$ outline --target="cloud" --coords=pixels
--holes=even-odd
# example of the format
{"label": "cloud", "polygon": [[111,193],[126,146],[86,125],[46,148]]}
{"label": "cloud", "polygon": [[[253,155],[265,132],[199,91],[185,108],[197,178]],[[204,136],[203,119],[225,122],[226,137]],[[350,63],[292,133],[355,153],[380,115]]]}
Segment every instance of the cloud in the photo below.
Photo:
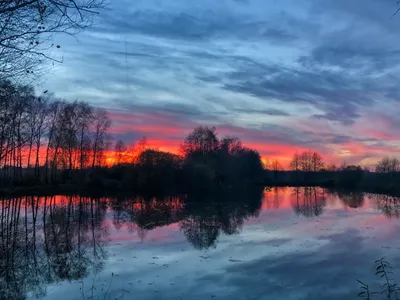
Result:
{"label": "cloud", "polygon": [[182,5],[177,9],[168,8],[168,4],[164,3],[162,11],[159,6],[154,5],[154,1],[150,1],[147,5],[142,6],[125,8],[117,14],[111,13],[105,13],[102,17],[102,24],[92,29],[92,31],[113,34],[129,34],[141,35],[169,40],[179,40],[187,42],[195,42],[208,41],[214,39],[238,39],[247,40],[266,39],[270,42],[279,43],[290,43],[298,38],[296,30],[292,28],[290,23],[294,18],[283,14],[279,17],[284,21],[279,24],[269,21],[265,14],[255,17],[254,10],[250,13],[241,13],[241,10],[235,9],[231,9],[222,6],[212,8],[213,4],[208,0],[209,7],[206,3],[196,9]]}
{"label": "cloud", "polygon": [[353,124],[359,115],[358,110],[359,106],[372,104],[373,100],[362,90],[362,83],[342,73],[330,71],[309,71],[301,69],[294,69],[282,68],[281,70],[275,69],[275,72],[271,72],[264,76],[260,77],[259,70],[253,70],[249,67],[244,74],[242,70],[228,75],[234,80],[224,86],[226,89],[237,92],[244,93],[267,100],[272,99],[278,99],[289,104],[294,104],[300,102],[310,104],[323,112],[315,117],[338,121],[344,124],[349,125]]}
{"label": "cloud", "polygon": [[233,111],[241,113],[250,114],[261,114],[269,116],[290,116],[291,114],[280,109],[268,108],[270,109],[259,109],[261,110],[253,109],[248,109],[243,108],[239,109],[233,109]]}
{"label": "cloud", "polygon": [[[400,111],[396,106],[400,98],[399,76],[400,66],[400,43],[398,39],[398,18],[389,19],[396,6],[388,0],[380,2],[375,1],[315,0],[302,4],[294,0],[271,1],[259,0],[214,1],[154,0],[130,2],[122,0],[112,2],[109,10],[102,11],[94,26],[78,37],[78,42],[67,37],[60,41],[65,52],[65,62],[51,74],[45,87],[63,98],[86,100],[95,105],[105,107],[113,111],[115,136],[127,140],[147,135],[159,144],[175,145],[189,130],[198,125],[215,125],[224,134],[238,135],[248,144],[258,148],[263,155],[288,160],[294,149],[314,149],[323,153],[330,160],[355,162],[375,159],[383,153],[395,154],[399,153],[396,117]],[[118,109],[123,112],[119,121],[114,113]],[[379,121],[386,118],[392,122],[387,124]]]}

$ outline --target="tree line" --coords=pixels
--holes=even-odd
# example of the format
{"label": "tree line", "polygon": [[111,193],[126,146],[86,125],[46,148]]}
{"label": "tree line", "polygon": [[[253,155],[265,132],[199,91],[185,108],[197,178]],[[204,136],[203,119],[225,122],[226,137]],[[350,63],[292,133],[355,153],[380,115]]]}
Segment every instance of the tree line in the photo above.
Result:
{"label": "tree line", "polygon": [[46,183],[57,182],[59,170],[66,170],[67,174],[79,168],[81,179],[83,179],[85,170],[104,165],[105,153],[110,141],[109,130],[111,122],[107,112],[103,109],[94,107],[83,101],[68,102],[57,99],[52,95],[46,92],[39,96],[35,95],[34,89],[29,86],[14,85],[9,81],[1,81],[0,86],[0,158],[1,174],[0,181],[2,185],[13,184]]}
{"label": "tree line", "polygon": [[94,107],[83,101],[68,102],[57,98],[45,90],[41,95],[37,95],[31,86],[13,84],[10,80],[0,81],[0,186],[56,185],[61,184],[96,186],[107,186],[113,189],[124,189],[128,187],[162,187],[178,185],[183,182],[188,186],[196,187],[200,186],[207,187],[217,184],[227,186],[245,182],[262,182],[263,166],[259,153],[255,150],[244,147],[238,138],[226,136],[218,139],[215,127],[200,126],[195,129],[183,140],[179,155],[159,151],[150,147],[144,138],[128,148],[122,140],[114,143],[114,154],[110,155],[113,142],[110,133],[111,121],[107,110]]}
{"label": "tree line", "polygon": [[[57,98],[46,90],[38,96],[31,86],[13,84],[11,81],[0,81],[0,186],[17,186],[70,184],[119,190],[138,188],[156,188],[164,189],[180,185],[190,189],[195,188],[208,189],[213,186],[231,187],[240,185],[257,184],[307,184],[331,180],[332,176],[326,173],[341,172],[340,180],[334,179],[342,185],[357,181],[366,170],[356,165],[344,165],[337,167],[332,164],[326,164],[318,152],[308,151],[294,153],[288,169],[298,175],[289,178],[276,160],[270,164],[264,164],[259,153],[244,146],[239,138],[230,136],[219,137],[215,127],[199,126],[187,135],[181,145],[179,155],[160,151],[149,146],[146,137],[127,147],[122,140],[113,143],[110,132],[111,124],[110,116],[106,110],[94,107],[83,101],[68,102]],[[376,166],[376,173],[392,174],[400,171],[400,163],[398,159],[385,157]],[[273,171],[274,175],[271,181],[268,171]],[[301,175],[302,173],[315,175]]]}
{"label": "tree line", "polygon": [[[369,168],[360,166],[361,165],[355,165],[343,163],[338,167],[336,164],[324,162],[323,158],[321,154],[315,151],[311,151],[295,152],[292,157],[287,170],[289,171],[312,172],[322,172],[326,171],[330,172],[341,171],[364,171],[368,172],[371,170]],[[400,172],[400,160],[394,157],[385,156],[378,161],[374,168],[376,173],[387,173]],[[285,169],[281,163],[277,160],[273,160],[273,161],[265,163],[265,169],[272,171],[284,171]]]}
{"label": "tree line", "polygon": [[145,139],[140,140],[136,146],[126,147],[123,142],[118,141],[115,146],[114,164],[112,167],[99,169],[92,173],[89,184],[98,187],[103,187],[107,190],[133,190],[144,189],[153,191],[160,190],[177,190],[185,189],[185,191],[194,190],[210,190],[222,187],[228,188],[258,184],[262,185],[264,178],[264,169],[260,154],[256,150],[245,147],[238,138],[228,136],[219,138],[215,127],[199,126],[187,135],[180,148],[180,155],[157,150],[148,146]]}

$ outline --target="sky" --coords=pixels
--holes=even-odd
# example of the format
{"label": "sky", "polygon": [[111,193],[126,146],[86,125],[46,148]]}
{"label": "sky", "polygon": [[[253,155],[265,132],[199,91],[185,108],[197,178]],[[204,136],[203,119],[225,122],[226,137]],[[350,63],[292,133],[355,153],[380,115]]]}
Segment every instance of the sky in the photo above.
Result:
{"label": "sky", "polygon": [[52,68],[46,77],[44,86],[60,97],[69,100],[84,100],[96,106],[108,108],[113,123],[111,131],[115,139],[123,139],[128,144],[146,135],[150,145],[161,150],[176,152],[183,138],[195,127],[201,125],[216,126],[220,136],[233,135],[241,138],[246,146],[257,149],[265,159],[277,159],[286,165],[295,151],[318,150],[327,162],[371,165],[384,156],[400,156],[400,84],[400,14],[391,18],[398,6],[395,0],[196,0],[110,0],[110,5],[96,18],[92,27],[74,37],[59,36],[55,39],[62,47],[63,63]]}

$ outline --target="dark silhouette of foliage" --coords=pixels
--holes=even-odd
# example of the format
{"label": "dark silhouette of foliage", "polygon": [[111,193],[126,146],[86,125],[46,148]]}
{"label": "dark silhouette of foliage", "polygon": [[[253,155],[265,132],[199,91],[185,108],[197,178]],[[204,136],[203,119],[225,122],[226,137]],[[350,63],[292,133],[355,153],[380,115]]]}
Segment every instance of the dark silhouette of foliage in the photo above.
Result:
{"label": "dark silhouette of foliage", "polygon": [[127,190],[179,191],[229,189],[235,186],[258,185],[280,186],[284,185],[297,186],[313,186],[334,187],[342,189],[363,189],[368,192],[387,193],[399,192],[400,180],[399,163],[395,158],[383,158],[376,166],[376,172],[371,172],[356,165],[342,165],[339,169],[334,165],[325,165],[319,153],[310,151],[294,154],[290,165],[291,171],[284,171],[279,161],[264,165],[257,150],[246,148],[238,138],[230,136],[219,138],[215,127],[200,126],[194,129],[184,140],[181,147],[181,156],[152,149],[145,138],[126,146],[125,141],[119,140],[114,145],[114,156],[109,156],[111,143],[109,131],[111,123],[106,110],[93,107],[82,101],[68,102],[57,99],[47,91],[38,97],[32,87],[17,85],[9,81],[0,81],[0,192],[11,193],[20,188],[59,186],[66,189]]}
{"label": "dark silhouette of foliage", "polygon": [[170,153],[149,149],[141,153],[138,157],[137,162],[138,184],[139,186],[151,189],[157,186],[164,190],[173,185],[177,184],[177,179],[178,179],[182,161],[181,157]]}
{"label": "dark silhouette of foliage", "polygon": [[337,180],[337,185],[344,188],[357,188],[363,179],[364,173],[363,169],[359,166],[351,165],[347,165],[342,168],[339,172],[339,176]]}
{"label": "dark silhouette of foliage", "polygon": [[386,173],[399,172],[400,170],[400,161],[396,158],[383,157],[377,164],[376,167],[376,172],[381,173]]}
{"label": "dark silhouette of foliage", "polygon": [[317,152],[305,151],[306,152],[300,153],[300,154],[296,152],[293,156],[292,161],[291,159],[290,166],[291,170],[296,171],[311,172],[315,172],[319,171],[324,168],[324,163],[321,155]]}
{"label": "dark silhouette of foliage", "polygon": [[214,127],[210,128],[206,126],[201,126],[194,129],[185,139],[181,146],[181,150],[185,158],[190,159],[198,159],[207,158],[218,150],[219,146],[219,142],[216,133],[216,128]]}
{"label": "dark silhouette of foliage", "polygon": [[237,184],[244,185],[254,183],[262,183],[264,174],[261,158],[257,151],[244,147],[239,139],[234,137],[225,137],[220,140],[218,139],[215,128],[201,127],[197,127],[186,138],[181,148],[184,155],[183,166],[184,177],[187,185],[194,188],[207,189],[216,185],[226,187],[231,187]]}
{"label": "dark silhouette of foliage", "polygon": [[87,102],[66,102],[55,99],[52,95],[47,93],[41,96],[36,96],[32,87],[14,85],[9,81],[1,81],[0,86],[0,144],[0,186],[27,186],[31,185],[65,183],[69,181],[82,182],[86,180],[90,170],[100,166],[104,166],[105,153],[107,149],[109,137],[108,132],[111,122],[105,110],[92,107]]}

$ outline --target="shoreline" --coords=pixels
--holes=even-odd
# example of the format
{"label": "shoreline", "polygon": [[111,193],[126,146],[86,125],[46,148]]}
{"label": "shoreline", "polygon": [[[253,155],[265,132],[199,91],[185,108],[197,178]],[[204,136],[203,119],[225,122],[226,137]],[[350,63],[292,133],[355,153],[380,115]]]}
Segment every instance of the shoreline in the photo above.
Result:
{"label": "shoreline", "polygon": [[66,185],[68,184],[54,185],[24,186],[20,186],[4,188],[0,188],[0,197],[37,196],[72,195],[103,196],[113,196],[135,194],[151,195],[156,196],[160,195],[183,194],[188,194],[192,193],[201,194],[205,194],[225,192],[227,193],[242,190],[259,190],[259,191],[270,188],[281,187],[293,188],[300,187],[311,187],[329,189],[336,191],[344,191],[366,193],[387,195],[395,197],[400,197],[400,189],[387,189],[381,186],[370,186],[350,187],[336,186],[331,182],[308,183],[300,182],[277,182],[273,184],[270,184],[238,187],[234,188],[217,186],[212,189],[202,190],[186,190],[175,188],[177,189],[161,190],[156,188],[152,191],[145,189],[138,189],[134,190],[119,188],[112,189],[103,187],[99,187],[98,189],[93,189],[93,187],[78,185]]}

